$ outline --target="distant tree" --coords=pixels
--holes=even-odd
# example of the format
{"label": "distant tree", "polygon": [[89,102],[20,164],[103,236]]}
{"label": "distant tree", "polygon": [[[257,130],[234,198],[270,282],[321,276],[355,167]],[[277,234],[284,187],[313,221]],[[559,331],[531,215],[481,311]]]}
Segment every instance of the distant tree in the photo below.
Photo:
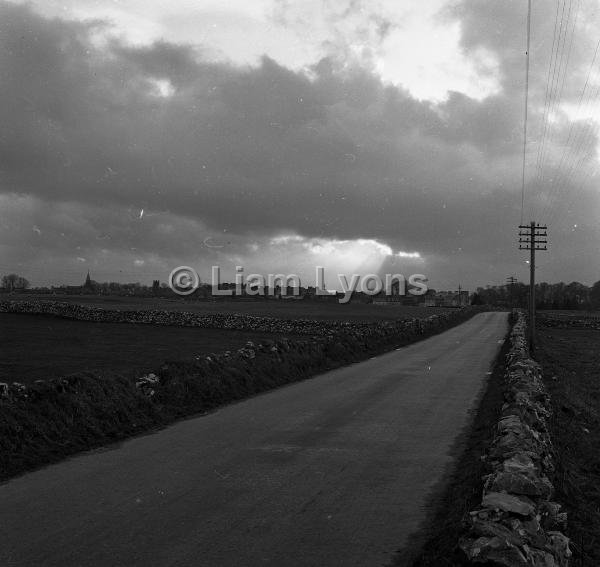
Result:
{"label": "distant tree", "polygon": [[478,293],[474,293],[471,300],[471,305],[482,305],[485,303],[484,302],[480,294]]}
{"label": "distant tree", "polygon": [[571,297],[566,297],[564,301],[564,308],[568,310],[575,310],[578,308],[578,304],[575,298]]}
{"label": "distant tree", "polygon": [[14,288],[17,276],[16,274],[10,274],[8,275],[4,275],[2,278],[2,288],[8,291],[12,291]]}
{"label": "distant tree", "polygon": [[160,281],[158,280],[153,280],[152,287],[152,291],[154,295],[158,295],[160,288]]}
{"label": "distant tree", "polygon": [[14,274],[9,274],[2,277],[2,288],[10,292],[19,289],[25,289],[29,288],[30,284],[28,280],[23,277],[13,273]]}
{"label": "distant tree", "polygon": [[590,296],[591,301],[593,306],[596,307],[600,307],[600,281],[596,281],[598,282],[594,283],[591,289]]}
{"label": "distant tree", "polygon": [[581,307],[589,302],[589,298],[590,288],[578,282],[570,282],[564,289],[564,294],[565,308],[573,310],[580,309]]}

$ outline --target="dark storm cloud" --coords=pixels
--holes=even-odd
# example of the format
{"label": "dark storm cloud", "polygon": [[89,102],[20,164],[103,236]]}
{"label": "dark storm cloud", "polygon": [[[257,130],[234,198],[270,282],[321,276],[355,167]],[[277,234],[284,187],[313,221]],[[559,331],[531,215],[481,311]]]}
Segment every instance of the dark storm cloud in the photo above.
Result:
{"label": "dark storm cloud", "polygon": [[[170,257],[196,253],[190,241],[193,234],[232,234],[231,253],[244,255],[243,239],[287,233],[333,238],[373,238],[402,250],[416,250],[446,263],[456,256],[464,265],[479,264],[495,245],[494,263],[502,264],[502,250],[511,250],[514,235],[506,230],[506,220],[518,218],[519,144],[522,115],[517,86],[520,74],[510,66],[520,55],[506,47],[508,30],[518,46],[515,16],[496,2],[469,3],[455,8],[462,21],[464,50],[485,46],[499,56],[505,91],[479,102],[454,92],[443,105],[416,101],[403,89],[384,85],[370,70],[343,66],[335,57],[325,58],[305,73],[290,71],[265,56],[258,67],[240,67],[208,61],[198,48],[161,42],[143,48],[97,39],[102,22],[84,24],[44,19],[25,7],[0,2],[0,122],[0,189],[8,195],[30,195],[32,200],[20,204],[35,211],[23,212],[23,245],[53,251],[110,249]],[[67,210],[73,216],[68,237],[60,234]],[[142,209],[154,216],[139,220]],[[388,32],[384,21],[378,23],[383,35]],[[38,214],[48,202],[46,215]]]}
{"label": "dark storm cloud", "polygon": [[[584,32],[586,24],[594,20],[595,8],[592,2],[548,2],[535,5],[532,15],[530,86],[530,109],[534,130],[530,134],[532,141],[536,142],[541,133],[544,105],[549,88],[554,91],[555,100],[560,96],[562,103],[577,103],[594,54],[597,38],[594,34]],[[524,92],[526,39],[525,28],[527,4],[517,0],[498,2],[491,0],[483,0],[476,2],[459,1],[444,12],[449,19],[459,19],[462,29],[461,44],[467,53],[482,47],[498,56],[502,89],[501,101],[506,107],[505,115],[516,114],[522,121]],[[563,135],[566,126],[570,126],[564,115],[558,115],[557,137]],[[550,56],[558,51],[558,67],[549,74]],[[555,105],[553,110],[560,112],[559,106]],[[575,24],[578,30],[573,34]]]}
{"label": "dark storm cloud", "polygon": [[[597,97],[598,91],[592,79],[583,98],[582,93],[592,62],[598,39],[596,34],[590,32],[590,23],[596,20],[596,6],[590,2],[546,2],[533,5],[532,20],[528,142],[529,146],[528,174],[530,210],[532,214],[549,211],[543,205],[549,197],[553,206],[566,212],[568,202],[560,200],[556,197],[576,189],[581,195],[582,210],[591,202],[597,206],[596,184],[589,166],[594,160],[598,139],[595,125],[589,126],[584,113],[592,108],[587,103],[591,94]],[[522,124],[523,120],[526,4],[517,0],[502,2],[484,0],[476,2],[459,1],[444,13],[449,17],[460,20],[462,27],[461,43],[466,53],[483,47],[498,56],[502,94],[496,98],[499,112],[486,115],[491,109],[489,100],[480,105],[476,105],[471,123],[477,129],[496,128],[499,145],[494,151],[501,150],[503,145],[509,153],[522,140]],[[573,117],[566,116],[563,105],[570,105],[573,111],[580,109],[579,121],[572,123]],[[544,126],[544,118],[549,110],[554,114],[552,124]],[[541,154],[543,158],[543,175],[535,169]],[[549,66],[554,52],[556,68]],[[563,183],[561,187],[553,186],[553,182]],[[473,105],[468,99],[462,104]],[[481,140],[477,147],[484,147]],[[466,115],[459,111],[456,116]]]}

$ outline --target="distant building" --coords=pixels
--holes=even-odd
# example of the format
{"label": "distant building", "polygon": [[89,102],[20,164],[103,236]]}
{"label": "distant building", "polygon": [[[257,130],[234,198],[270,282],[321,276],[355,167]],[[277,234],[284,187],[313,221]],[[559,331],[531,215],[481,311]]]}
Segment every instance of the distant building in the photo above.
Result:
{"label": "distant building", "polygon": [[94,287],[94,285],[91,279],[90,273],[89,270],[88,270],[84,285],[83,283],[83,287],[85,289],[93,289]]}
{"label": "distant building", "polygon": [[469,305],[469,292],[465,290],[459,290],[458,292],[454,291],[440,291],[435,293],[435,295],[427,296],[424,303],[425,307],[463,307]]}

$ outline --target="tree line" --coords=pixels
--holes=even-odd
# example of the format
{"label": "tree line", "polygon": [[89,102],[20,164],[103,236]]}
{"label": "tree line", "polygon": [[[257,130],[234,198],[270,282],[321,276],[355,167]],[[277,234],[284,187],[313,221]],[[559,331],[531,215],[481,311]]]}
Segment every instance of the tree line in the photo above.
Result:
{"label": "tree line", "polygon": [[[536,308],[544,310],[571,310],[600,309],[600,280],[591,286],[576,282],[567,284],[563,282],[552,284],[544,282],[536,284]],[[78,289],[85,293],[104,294],[148,295],[169,297],[174,295],[167,284],[154,280],[151,287],[140,283],[100,282],[91,281],[89,288],[82,286],[61,286],[49,288],[36,288],[36,291],[66,293],[73,292]],[[479,287],[472,296],[471,303],[475,305],[489,305],[509,307],[527,307],[529,299],[529,285],[521,282],[496,286]],[[12,273],[1,277],[0,285],[4,292],[24,291],[30,288],[30,283],[25,277]],[[200,286],[195,295],[199,297],[210,297],[210,287],[205,284]]]}
{"label": "tree line", "polygon": [[[552,284],[544,282],[536,284],[536,308],[543,310],[576,310],[595,309],[600,308],[600,280],[591,286],[587,286],[578,282],[572,282],[567,285],[563,282]],[[529,285],[517,281],[517,283],[498,286],[489,286],[478,288],[472,299],[472,304],[485,304],[510,307],[527,307],[529,299]]]}
{"label": "tree line", "polygon": [[23,290],[28,289],[30,285],[29,281],[25,278],[16,274],[12,273],[7,275],[2,276],[1,281],[1,287],[5,290],[11,292],[17,290]]}

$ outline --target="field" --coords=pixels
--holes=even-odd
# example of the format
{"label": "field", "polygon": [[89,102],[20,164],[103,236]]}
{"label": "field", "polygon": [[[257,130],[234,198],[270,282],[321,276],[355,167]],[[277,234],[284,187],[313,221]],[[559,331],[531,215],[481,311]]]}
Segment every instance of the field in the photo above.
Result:
{"label": "field", "polygon": [[[279,339],[283,335],[243,331],[75,321],[39,315],[11,314],[0,314],[0,338],[3,354],[0,364],[0,381],[29,383],[35,380],[56,377],[80,371],[93,370],[142,373],[154,370],[166,360],[189,360],[197,356],[241,348],[249,340],[256,342]],[[118,310],[141,310],[156,309],[172,311],[189,311],[201,313],[239,313],[289,319],[315,319],[325,321],[339,320],[365,322],[422,317],[449,310],[441,308],[423,308],[397,305],[385,306],[354,303],[345,305],[334,302],[286,301],[194,301],[114,296],[61,296],[23,294],[9,297],[18,300],[54,300]]]}
{"label": "field", "polygon": [[554,484],[557,490],[557,500],[564,505],[569,515],[567,535],[571,538],[574,554],[573,567],[600,565],[600,453],[597,449],[600,445],[600,330],[569,328],[551,329],[540,326],[538,333],[538,346],[535,357],[543,367],[545,381],[552,397],[554,413],[551,432],[557,455],[557,470]]}
{"label": "field", "polygon": [[62,319],[44,315],[12,314],[1,313],[0,318],[0,343],[2,347],[2,356],[0,360],[0,381],[29,383],[35,380],[56,377],[80,371],[95,370],[126,372],[134,370],[140,373],[154,370],[167,360],[190,360],[196,356],[240,348],[249,340],[256,341],[277,339],[278,335],[227,330],[110,323],[97,323]]}
{"label": "field", "polygon": [[453,310],[452,308],[420,307],[397,305],[377,305],[358,303],[340,304],[334,301],[274,300],[240,300],[196,301],[192,300],[115,296],[55,295],[37,295],[29,293],[9,296],[0,296],[0,299],[28,300],[33,299],[61,301],[110,309],[131,310],[158,309],[173,311],[187,311],[203,313],[234,313],[290,319],[304,318],[305,319],[374,322],[384,320],[418,318]]}
{"label": "field", "polygon": [[600,319],[600,311],[558,310],[540,310],[538,312],[541,317],[552,318],[564,320],[589,319]]}

